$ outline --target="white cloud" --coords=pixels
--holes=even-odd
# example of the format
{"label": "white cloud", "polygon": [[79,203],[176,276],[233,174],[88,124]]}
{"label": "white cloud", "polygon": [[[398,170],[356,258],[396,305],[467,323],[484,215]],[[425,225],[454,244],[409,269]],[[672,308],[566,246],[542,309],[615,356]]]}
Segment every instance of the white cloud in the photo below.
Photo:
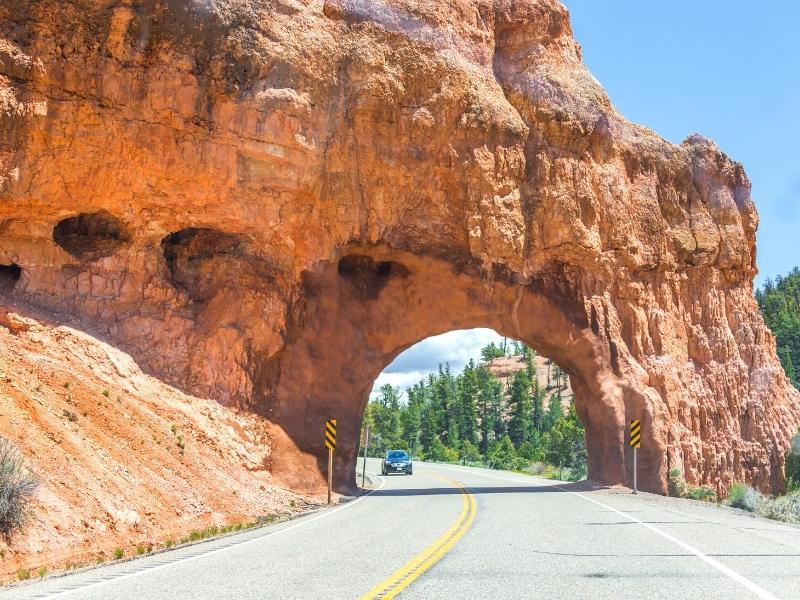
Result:
{"label": "white cloud", "polygon": [[448,363],[453,372],[459,372],[470,358],[479,361],[481,348],[493,341],[498,344],[503,338],[491,329],[472,329],[470,330],[459,330],[428,338],[416,344],[402,353],[389,365],[384,370],[375,381],[372,392],[373,396],[380,386],[388,383],[404,390],[426,377],[428,373],[438,371],[438,365]]}

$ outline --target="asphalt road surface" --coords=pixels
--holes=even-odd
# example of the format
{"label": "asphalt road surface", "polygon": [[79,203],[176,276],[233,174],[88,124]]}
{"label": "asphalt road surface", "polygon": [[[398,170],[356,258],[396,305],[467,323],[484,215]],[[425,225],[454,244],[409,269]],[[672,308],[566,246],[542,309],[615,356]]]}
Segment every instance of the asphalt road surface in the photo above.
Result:
{"label": "asphalt road surface", "polygon": [[[381,487],[368,496],[285,523],[123,563],[115,564],[0,591],[0,598],[123,599],[241,599],[435,598],[651,599],[658,598],[748,599],[752,598],[800,599],[800,529],[717,506],[619,490],[585,491],[580,487],[505,472],[418,463],[412,476],[375,478]],[[367,466],[373,472],[379,471],[377,461]]]}

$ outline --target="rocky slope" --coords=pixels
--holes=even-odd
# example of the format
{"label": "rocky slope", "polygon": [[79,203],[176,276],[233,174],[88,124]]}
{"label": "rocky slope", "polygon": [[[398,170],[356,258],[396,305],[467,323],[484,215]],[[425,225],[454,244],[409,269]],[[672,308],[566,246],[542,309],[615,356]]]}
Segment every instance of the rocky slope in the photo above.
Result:
{"label": "rocky slope", "polygon": [[[543,408],[546,410],[553,395],[560,391],[565,411],[573,399],[574,395],[568,377],[557,385],[553,374],[554,364],[548,359],[537,354],[534,358],[536,370],[536,375],[539,387],[546,392],[543,398]],[[515,372],[527,368],[526,363],[523,356],[509,356],[496,358],[484,363],[494,376],[498,378],[505,389],[507,389]],[[548,370],[551,374],[548,380]]]}
{"label": "rocky slope", "polygon": [[309,506],[306,500],[275,486],[269,472],[269,439],[262,422],[250,415],[237,413],[213,401],[189,396],[142,372],[132,358],[101,339],[77,328],[75,323],[20,315],[37,313],[29,307],[0,307],[0,432],[20,449],[40,483],[30,527],[8,544],[0,540],[0,578],[15,579],[17,568],[57,570],[113,557],[114,550],[119,547],[130,557],[138,546],[160,548],[168,540],[178,541],[193,530],[251,521],[281,512],[296,512]]}
{"label": "rocky slope", "polygon": [[676,146],[621,116],[582,62],[565,7],[555,0],[71,0],[14,0],[0,4],[0,277],[13,298],[78,317],[160,379],[187,392],[258,414],[270,422],[273,476],[289,486],[319,491],[324,484],[323,419],[339,418],[339,450],[334,468],[339,489],[351,489],[360,418],[375,376],[403,349],[430,335],[454,329],[486,326],[535,348],[569,372],[579,415],[586,427],[589,477],[612,485],[632,479],[624,432],[631,417],[643,420],[640,486],[663,493],[669,468],[680,467],[690,482],[723,486],[742,479],[767,490],[781,486],[784,454],[800,420],[800,394],[786,379],[752,295],[757,215],[744,169],[699,134]]}

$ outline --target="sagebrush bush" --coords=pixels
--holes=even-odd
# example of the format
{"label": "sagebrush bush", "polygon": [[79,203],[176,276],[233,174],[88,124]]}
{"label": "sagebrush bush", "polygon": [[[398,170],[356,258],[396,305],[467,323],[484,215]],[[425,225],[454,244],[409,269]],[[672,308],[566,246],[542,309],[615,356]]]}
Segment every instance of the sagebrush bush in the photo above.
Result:
{"label": "sagebrush bush", "polygon": [[773,498],[762,498],[758,504],[756,510],[758,514],[767,518],[792,523],[800,523],[800,492],[794,492]]}
{"label": "sagebrush bush", "polygon": [[729,489],[727,498],[725,502],[728,506],[754,512],[761,498],[761,494],[753,488],[745,484],[740,483],[734,485]]}
{"label": "sagebrush bush", "polygon": [[716,501],[716,492],[712,489],[706,486],[694,487],[691,486],[686,489],[686,497],[696,500],[707,501]]}
{"label": "sagebrush bush", "polygon": [[14,445],[4,438],[0,437],[0,533],[9,543],[13,534],[24,527],[30,516],[30,506],[35,495],[38,483],[25,467],[24,459]]}
{"label": "sagebrush bush", "polygon": [[669,496],[678,497],[683,497],[686,495],[687,487],[685,481],[683,480],[681,470],[674,468],[668,472],[668,492]]}

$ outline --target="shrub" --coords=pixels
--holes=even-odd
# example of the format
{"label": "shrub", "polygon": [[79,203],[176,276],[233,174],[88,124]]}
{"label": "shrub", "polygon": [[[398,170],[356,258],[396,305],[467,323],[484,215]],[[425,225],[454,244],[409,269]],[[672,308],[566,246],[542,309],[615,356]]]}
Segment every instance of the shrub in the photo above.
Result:
{"label": "shrub", "polygon": [[773,498],[764,498],[758,503],[756,511],[759,515],[772,519],[792,523],[800,523],[800,492],[793,492],[786,495]]}
{"label": "shrub", "polygon": [[140,545],[138,545],[136,549],[136,551],[137,555],[141,555],[145,554],[147,550],[146,549],[144,546]]}
{"label": "shrub", "polygon": [[68,421],[73,422],[77,422],[78,418],[76,414],[66,409],[64,409],[62,413],[62,416],[66,418]]}
{"label": "shrub", "polygon": [[105,389],[102,391],[102,395],[107,398],[109,397],[110,393],[111,392],[107,389]]}
{"label": "shrub", "polygon": [[39,568],[37,574],[39,578],[43,578],[47,574],[47,570],[46,566],[43,566]]}
{"label": "shrub", "polygon": [[465,440],[462,446],[461,451],[461,455],[466,461],[471,462],[477,462],[481,460],[481,455],[479,449],[469,440]]}
{"label": "shrub", "polygon": [[31,575],[31,573],[29,569],[22,569],[22,568],[17,571],[17,573],[19,580],[26,580],[30,579]]}
{"label": "shrub", "polygon": [[676,468],[669,470],[668,479],[668,492],[669,496],[678,497],[685,497],[686,493],[686,484],[681,475],[682,475],[680,470]]}
{"label": "shrub", "polygon": [[686,497],[696,500],[707,501],[716,501],[716,492],[712,489],[706,486],[702,486],[698,487],[688,487],[686,491]]}
{"label": "shrub", "polygon": [[171,538],[164,541],[164,547],[168,549],[173,547],[176,543],[174,539]]}
{"label": "shrub", "polygon": [[124,550],[120,547],[117,547],[114,551],[114,558],[118,560],[124,557]]}
{"label": "shrub", "polygon": [[501,470],[507,470],[515,468],[515,462],[519,458],[510,438],[506,435],[498,441],[492,443],[489,450],[488,457],[491,468]]}
{"label": "shrub", "polygon": [[745,510],[752,512],[755,511],[761,497],[757,491],[748,485],[739,483],[734,485],[729,489],[727,498],[725,502],[729,506]]}
{"label": "shrub", "polygon": [[532,443],[528,441],[524,441],[517,449],[517,453],[522,457],[529,461],[533,461],[537,459],[538,455],[537,451],[535,447]]}
{"label": "shrub", "polygon": [[37,480],[27,471],[22,457],[14,445],[4,438],[0,437],[0,534],[9,542],[13,534],[23,528],[27,522],[30,515],[30,504],[34,497],[38,484]]}

